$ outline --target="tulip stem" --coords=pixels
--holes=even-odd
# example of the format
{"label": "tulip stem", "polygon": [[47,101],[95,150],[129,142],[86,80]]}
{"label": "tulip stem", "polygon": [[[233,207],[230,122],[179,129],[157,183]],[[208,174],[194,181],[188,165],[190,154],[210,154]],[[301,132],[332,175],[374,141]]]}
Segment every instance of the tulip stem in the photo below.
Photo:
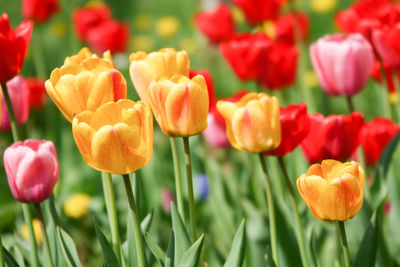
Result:
{"label": "tulip stem", "polygon": [[138,266],[141,267],[145,267],[146,265],[145,257],[144,252],[143,246],[142,235],[140,227],[139,216],[135,201],[134,195],[132,190],[132,186],[130,180],[129,174],[124,174],[123,177],[125,188],[127,194],[128,200],[129,205],[133,221],[136,249],[138,262]]}
{"label": "tulip stem", "polygon": [[8,92],[5,82],[4,84],[1,84],[2,90],[7,108],[10,120],[12,133],[13,138],[14,142],[20,141],[19,140],[19,136],[17,124],[15,115],[14,111]]}
{"label": "tulip stem", "polygon": [[343,221],[338,221],[338,226],[340,230],[341,239],[342,247],[344,255],[345,266],[347,267],[351,267],[349,254],[347,240],[344,223]]}
{"label": "tulip stem", "polygon": [[176,138],[174,137],[170,137],[170,142],[173,159],[174,168],[175,176],[175,184],[177,201],[178,211],[181,217],[185,225],[186,223],[185,213],[184,211],[183,200],[181,186],[181,175],[179,165],[179,160],[177,150]]}
{"label": "tulip stem", "polygon": [[5,267],[4,261],[3,248],[1,236],[0,234],[0,267]]}
{"label": "tulip stem", "polygon": [[268,210],[270,229],[271,246],[272,252],[272,257],[274,262],[276,266],[279,266],[278,253],[277,238],[276,229],[275,216],[273,199],[271,187],[268,175],[267,167],[263,153],[259,154],[260,161],[264,175],[266,187],[266,191],[268,204]]}
{"label": "tulip stem", "polygon": [[298,236],[298,240],[302,264],[304,267],[308,267],[309,265],[305,247],[304,236],[302,229],[304,229],[302,227],[300,218],[297,206],[297,202],[295,197],[295,193],[292,185],[290,181],[284,161],[283,157],[278,157],[278,161],[281,168],[283,172],[286,183],[290,193],[290,196],[292,204],[295,217],[297,232]]}
{"label": "tulip stem", "polygon": [[40,225],[45,253],[47,262],[47,266],[52,267],[54,266],[51,254],[49,242],[46,230],[46,227],[44,219],[42,210],[39,203],[34,203],[35,211],[36,209],[36,214],[40,222]]}
{"label": "tulip stem", "polygon": [[41,43],[42,38],[41,37],[41,27],[37,24],[35,25],[36,31],[34,31],[34,34],[32,42],[33,55],[34,63],[37,75],[39,77],[44,79],[48,77],[46,69],[46,64],[44,59],[43,54]]}
{"label": "tulip stem", "polygon": [[109,222],[111,231],[112,241],[114,251],[118,259],[122,266],[126,266],[122,253],[121,247],[119,230],[118,225],[118,221],[116,203],[114,189],[111,174],[105,172],[101,172],[102,176],[103,188],[106,207]]}
{"label": "tulip stem", "polygon": [[193,241],[197,239],[196,224],[195,208],[194,199],[193,187],[191,162],[190,153],[189,138],[187,137],[183,137],[185,156],[185,160],[187,176],[187,182],[189,198],[189,212],[191,229],[192,237]]}
{"label": "tulip stem", "polygon": [[346,96],[346,98],[348,106],[350,113],[354,112],[355,110],[353,100],[351,96]]}
{"label": "tulip stem", "polygon": [[29,206],[30,205],[26,203],[22,203],[23,212],[26,226],[27,226],[29,236],[29,240],[31,253],[31,265],[34,267],[39,267],[38,254],[37,250],[37,246],[32,223],[32,217],[31,212]]}

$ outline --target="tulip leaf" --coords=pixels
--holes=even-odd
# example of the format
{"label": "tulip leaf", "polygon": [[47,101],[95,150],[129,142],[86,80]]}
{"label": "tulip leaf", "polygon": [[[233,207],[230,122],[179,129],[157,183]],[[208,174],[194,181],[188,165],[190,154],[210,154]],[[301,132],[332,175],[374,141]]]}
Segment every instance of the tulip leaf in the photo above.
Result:
{"label": "tulip leaf", "polygon": [[112,247],[102,232],[97,224],[97,223],[93,217],[93,222],[97,236],[104,256],[104,263],[106,267],[118,267],[120,266],[116,256]]}
{"label": "tulip leaf", "polygon": [[164,251],[159,247],[151,235],[147,232],[145,232],[144,236],[147,244],[150,250],[160,265],[164,265],[164,261],[166,257],[166,255]]}
{"label": "tulip leaf", "polygon": [[11,254],[11,253],[8,252],[4,247],[4,246],[2,247],[4,260],[7,265],[7,266],[12,267],[18,267],[20,266]]}
{"label": "tulip leaf", "polygon": [[175,204],[171,201],[171,210],[172,224],[173,234],[174,232],[175,246],[174,250],[175,252],[174,257],[174,261],[179,262],[180,262],[181,259],[186,250],[190,247],[191,243],[188,232],[187,231],[184,225],[180,216],[177,211]]}
{"label": "tulip leaf", "polygon": [[365,232],[357,253],[357,255],[353,267],[371,267],[375,266],[375,261],[377,253],[378,241],[378,234],[379,236],[378,227],[378,216],[375,214],[372,218]]}
{"label": "tulip leaf", "polygon": [[17,246],[13,246],[12,248],[14,256],[15,256],[15,259],[18,264],[18,266],[23,267],[25,267],[25,264],[24,259],[22,253],[18,247]]}
{"label": "tulip leaf", "polygon": [[381,155],[378,162],[377,170],[384,176],[386,176],[392,157],[395,150],[400,139],[400,131],[389,143]]}
{"label": "tulip leaf", "polygon": [[178,267],[194,267],[198,266],[203,245],[204,238],[204,234],[202,234],[198,240],[184,253],[180,261],[179,262]]}
{"label": "tulip leaf", "polygon": [[245,219],[243,219],[236,233],[233,241],[231,250],[226,261],[224,265],[224,267],[239,267],[243,265],[244,258],[245,254],[246,244]]}
{"label": "tulip leaf", "polygon": [[69,267],[82,267],[82,265],[79,259],[76,247],[74,243],[72,238],[62,229],[59,227],[57,227],[57,232],[60,246],[64,255],[65,260],[66,260]]}
{"label": "tulip leaf", "polygon": [[174,259],[175,243],[174,233],[172,231],[171,233],[171,237],[168,245],[167,254],[165,260],[165,267],[173,267],[174,265],[175,257]]}

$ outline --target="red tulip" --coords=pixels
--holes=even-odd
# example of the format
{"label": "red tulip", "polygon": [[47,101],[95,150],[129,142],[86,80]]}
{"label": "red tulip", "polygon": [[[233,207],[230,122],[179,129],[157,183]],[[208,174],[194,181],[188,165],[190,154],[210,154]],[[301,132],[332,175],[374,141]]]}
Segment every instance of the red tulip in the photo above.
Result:
{"label": "red tulip", "polygon": [[3,156],[5,169],[9,185],[11,192],[15,199],[21,202],[36,203],[42,202],[51,196],[54,186],[58,180],[59,174],[59,166],[55,146],[51,141],[29,139],[22,142],[16,142],[6,149]]}
{"label": "red tulip", "polygon": [[320,114],[310,114],[310,128],[309,133],[305,139],[301,142],[301,148],[305,157],[310,164],[319,162],[325,159],[334,159],[342,162],[348,160],[360,143],[361,132],[364,122],[363,114],[356,112],[352,112],[349,116],[341,115],[332,115],[325,117]]}
{"label": "red tulip", "polygon": [[102,53],[108,50],[112,53],[123,52],[126,48],[128,43],[130,31],[128,25],[115,20],[109,20],[102,23],[97,26],[89,28],[86,34],[86,40],[89,45],[98,53]]}
{"label": "red tulip", "polygon": [[226,41],[234,34],[235,28],[234,22],[231,14],[230,7],[225,4],[221,4],[214,10],[197,14],[195,18],[195,23],[201,32],[206,35],[211,43],[216,44],[221,42]]}
{"label": "red tulip", "polygon": [[260,77],[263,69],[267,69],[268,64],[267,59],[269,51],[273,45],[273,41],[262,32],[259,32],[255,34],[244,33],[236,36],[227,42],[221,43],[219,47],[222,54],[228,62],[237,75],[242,81],[255,80]]}
{"label": "red tulip", "polygon": [[238,5],[243,11],[246,17],[247,21],[251,24],[255,25],[264,22],[265,20],[272,19],[276,18],[279,13],[280,9],[284,2],[285,1],[279,0],[233,0],[234,4]]}
{"label": "red tulip", "polygon": [[276,35],[277,40],[284,41],[293,44],[296,40],[296,33],[302,42],[306,41],[308,37],[309,29],[309,19],[306,13],[293,13],[291,14],[287,14],[278,18],[275,23]]}
{"label": "red tulip", "polygon": [[281,142],[279,146],[275,149],[264,153],[266,155],[272,155],[281,157],[293,151],[303,140],[307,135],[309,131],[310,124],[310,120],[307,112],[307,108],[306,104],[302,102],[298,105],[290,105],[285,108],[281,107],[280,110],[281,134]]}
{"label": "red tulip", "polygon": [[399,131],[399,126],[392,122],[391,120],[382,118],[377,118],[372,121],[364,125],[362,130],[361,137],[361,145],[362,145],[365,157],[365,161],[367,166],[374,166],[378,161],[383,151],[392,139]]}
{"label": "red tulip", "polygon": [[86,39],[86,35],[89,29],[97,26],[102,23],[111,19],[111,11],[109,7],[104,4],[99,4],[99,5],[81,8],[74,10],[73,15],[73,19],[75,27],[75,30],[77,34],[79,39],[83,41]]}
{"label": "red tulip", "polygon": [[30,108],[39,109],[40,109],[44,108],[47,94],[46,93],[45,85],[45,81],[40,78],[32,77],[30,78],[25,79],[29,92],[29,104]]}
{"label": "red tulip", "polygon": [[[15,114],[16,120],[18,124],[24,124],[28,120],[29,114],[29,90],[25,81],[21,76],[16,76],[11,80],[6,83],[7,89],[12,105]],[[3,94],[1,94],[1,117],[0,130],[5,130],[7,131],[11,129],[11,125],[8,111]]]}
{"label": "red tulip", "polygon": [[58,12],[59,8],[59,5],[58,0],[23,0],[22,3],[22,16],[25,18],[32,19],[38,22],[45,22],[53,15]]}
{"label": "red tulip", "polygon": [[0,18],[0,56],[1,60],[0,69],[0,83],[4,83],[6,82],[18,74],[21,70],[24,60],[26,53],[28,49],[31,37],[33,25],[33,22],[29,20],[28,21],[24,21],[19,25],[15,31],[10,27],[9,19],[7,14],[4,12]]}
{"label": "red tulip", "polygon": [[191,79],[197,75],[202,75],[205,79],[207,87],[209,99],[209,111],[213,105],[215,105],[216,102],[215,97],[215,91],[212,77],[209,71],[205,69],[201,70],[190,70],[189,77]]}
{"label": "red tulip", "polygon": [[377,29],[373,31],[372,35],[372,39],[374,46],[382,60],[386,64],[391,68],[395,68],[400,67],[400,23],[398,23],[392,27],[385,27],[381,29]]}

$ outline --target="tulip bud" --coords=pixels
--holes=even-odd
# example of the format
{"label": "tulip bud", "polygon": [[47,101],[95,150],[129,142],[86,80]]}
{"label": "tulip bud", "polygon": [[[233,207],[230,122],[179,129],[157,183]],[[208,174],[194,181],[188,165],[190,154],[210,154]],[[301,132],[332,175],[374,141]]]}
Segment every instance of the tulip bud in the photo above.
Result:
{"label": "tulip bud", "polygon": [[207,128],[207,115],[209,107],[208,91],[204,77],[200,74],[191,79],[182,75],[177,75],[168,79],[161,79],[159,82],[151,82],[148,93],[148,99],[155,117],[164,134],[168,136],[181,136],[186,137],[195,135],[200,133]]}
{"label": "tulip bud", "polygon": [[94,169],[116,174],[127,174],[145,166],[149,163],[152,157],[153,149],[153,121],[150,108],[148,105],[140,101],[136,102],[126,99],[122,99],[116,102],[110,102],[102,105],[94,111],[85,111],[75,116],[72,123],[73,135],[77,146],[85,162]]}
{"label": "tulip bud", "polygon": [[148,103],[148,89],[151,82],[156,81],[164,77],[169,78],[175,75],[182,75],[189,76],[189,58],[186,51],[179,51],[179,52],[172,48],[165,48],[155,52],[150,53],[140,52],[134,53],[130,55],[130,75],[135,89],[142,101]]}
{"label": "tulip bud", "polygon": [[59,174],[59,168],[55,146],[51,141],[28,139],[28,140],[16,142],[6,149],[3,156],[5,168],[9,185],[11,192],[15,199],[21,202],[36,203],[42,202],[51,196],[54,186],[58,180]]}
{"label": "tulip bud", "polygon": [[332,95],[351,96],[362,90],[365,86],[370,76],[373,65],[374,55],[372,48],[368,41],[360,34],[351,34],[346,36],[341,34],[336,34],[328,36],[322,37],[310,46],[310,54],[313,66],[321,86],[325,93]]}
{"label": "tulip bud", "polygon": [[308,169],[306,173],[300,176],[297,180],[297,187],[303,199],[306,203],[315,217],[320,220],[325,221],[344,221],[355,216],[362,206],[363,200],[364,176],[364,172],[360,165],[355,161],[343,163],[333,160],[325,160],[320,164],[314,164]]}
{"label": "tulip bud", "polygon": [[218,110],[224,118],[226,123],[227,136],[232,146],[237,149],[247,151],[253,153],[258,153],[276,148],[280,144],[281,138],[281,129],[279,117],[279,103],[277,97],[269,97],[268,95],[261,93],[248,93],[237,102],[233,103],[228,101],[218,101],[217,106]]}
{"label": "tulip bud", "polygon": [[87,110],[93,111],[103,104],[112,101],[116,101],[120,99],[126,98],[127,89],[125,79],[121,73],[116,69],[109,57],[107,53],[103,59],[93,55],[86,49],[80,51],[78,55],[66,59],[65,63],[62,67],[54,69],[51,74],[50,79],[46,81],[45,86],[48,94],[53,101],[57,106],[68,121],[72,121],[73,116]]}

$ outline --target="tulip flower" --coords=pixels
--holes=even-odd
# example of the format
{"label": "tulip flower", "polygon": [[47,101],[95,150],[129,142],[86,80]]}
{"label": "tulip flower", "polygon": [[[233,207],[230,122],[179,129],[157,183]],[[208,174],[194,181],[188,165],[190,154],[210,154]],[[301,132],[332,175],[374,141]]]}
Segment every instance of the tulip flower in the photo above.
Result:
{"label": "tulip flower", "polygon": [[157,82],[152,82],[149,87],[148,94],[148,99],[154,115],[160,127],[165,135],[173,137],[179,136],[184,137],[192,136],[200,133],[207,128],[207,115],[209,108],[209,102],[206,81],[202,75],[198,75],[190,79],[183,75],[177,75],[167,79],[162,79]]}
{"label": "tulip flower", "polygon": [[179,75],[179,74],[187,76],[189,75],[189,58],[186,51],[177,51],[172,48],[165,48],[155,52],[150,53],[140,52],[134,53],[130,55],[130,75],[135,89],[142,101],[148,103],[148,89],[151,82],[156,81],[164,77],[169,78],[175,75]]}
{"label": "tulip flower", "polygon": [[215,105],[216,100],[215,99],[215,92],[213,80],[211,74],[208,70],[204,69],[205,70],[190,70],[189,77],[191,79],[197,75],[202,75],[205,79],[206,82],[209,99],[209,108],[210,110],[212,106]]}
{"label": "tulip flower", "polygon": [[309,27],[309,20],[308,16],[304,13],[290,13],[292,14],[287,14],[278,18],[275,22],[275,34],[277,40],[287,42],[291,44],[294,44],[296,40],[296,36],[298,33],[300,41],[306,41],[308,37]]}
{"label": "tulip flower", "polygon": [[[29,90],[25,81],[21,76],[16,76],[6,83],[7,88],[8,92],[15,115],[17,124],[25,124],[29,117]],[[0,123],[0,130],[10,131],[11,127],[11,123],[8,110],[5,101],[3,94],[1,94],[1,105],[2,109]]]}
{"label": "tulip flower", "polygon": [[265,20],[272,19],[276,18],[278,14],[280,9],[284,2],[283,0],[233,0],[233,3],[239,6],[243,11],[245,13],[246,19],[250,24],[255,25],[264,22]]}
{"label": "tulip flower", "polygon": [[310,122],[309,133],[305,139],[301,142],[301,148],[306,159],[310,164],[321,161],[325,159],[332,159],[342,161],[348,160],[360,143],[360,137],[362,128],[364,124],[364,119],[362,113],[354,112],[348,116],[342,115],[332,115],[325,117],[320,114],[309,114]]}
{"label": "tulip flower", "polygon": [[77,193],[72,195],[68,197],[63,206],[63,208],[65,215],[71,218],[77,219],[81,219],[82,218],[88,214],[91,201],[92,201],[90,196],[86,194],[81,193]]}
{"label": "tulip flower", "polygon": [[19,25],[15,31],[11,28],[8,16],[5,12],[0,18],[0,56],[1,60],[0,69],[0,83],[4,83],[6,82],[18,74],[21,70],[24,60],[26,53],[28,49],[31,37],[33,25],[33,22],[29,20],[23,22]]}
{"label": "tulip flower", "polygon": [[9,185],[11,192],[15,199],[21,202],[36,203],[42,202],[51,196],[54,186],[58,180],[59,174],[59,166],[55,147],[52,141],[28,139],[28,140],[16,142],[6,149],[3,156],[5,169]]}
{"label": "tulip flower", "polygon": [[171,212],[171,202],[175,202],[172,193],[167,189],[162,189],[162,195],[161,193],[162,201],[162,205],[163,209],[166,214],[170,214]]}
{"label": "tulip flower", "polygon": [[25,18],[32,19],[38,22],[45,22],[53,15],[58,12],[59,6],[58,0],[23,0],[22,3],[22,16]]}
{"label": "tulip flower", "polygon": [[126,99],[122,99],[116,102],[110,102],[102,105],[93,111],[84,111],[75,116],[72,122],[73,135],[77,146],[85,162],[94,169],[110,173],[119,174],[127,174],[145,166],[149,163],[152,157],[153,149],[153,121],[150,108],[148,105],[140,101],[136,102]]}
{"label": "tulip flower", "polygon": [[[235,31],[235,27],[233,19],[230,8],[227,4],[221,4],[213,10],[206,12],[200,13],[195,16],[195,24],[204,35],[208,38],[211,43],[216,44],[221,42],[226,41],[233,35]],[[218,27],[215,26],[218,25]]]}
{"label": "tulip flower", "polygon": [[268,95],[261,93],[248,93],[237,102],[235,104],[228,101],[218,101],[217,106],[218,110],[224,118],[226,123],[227,136],[232,146],[237,149],[247,151],[253,153],[258,153],[274,149],[279,146],[281,139],[281,128],[279,118],[279,103],[277,97],[269,97]]}
{"label": "tulip flower", "polygon": [[399,38],[400,32],[400,22],[392,27],[385,27],[381,29],[377,29],[373,31],[372,35],[372,39],[374,46],[383,62],[390,68],[396,68],[400,67],[400,36]]}
{"label": "tulip flower", "polygon": [[30,108],[37,109],[43,109],[47,98],[45,86],[45,81],[39,78],[33,77],[25,79],[25,81],[29,91],[29,104]]}
{"label": "tulip flower", "polygon": [[399,126],[390,120],[383,118],[377,118],[372,121],[364,125],[362,130],[361,137],[361,142],[365,157],[365,161],[367,166],[374,166],[378,161],[381,155],[385,148],[392,139],[399,131]]}
{"label": "tulip flower", "polygon": [[114,65],[107,57],[103,59],[96,56],[89,56],[86,50],[82,50],[79,54],[73,57],[65,59],[65,63],[62,67],[54,69],[51,74],[50,79],[46,81],[45,85],[47,92],[50,97],[60,110],[67,120],[71,122],[74,115],[86,110],[94,111],[101,105],[110,101],[116,101],[120,99],[126,98],[127,89],[125,79],[121,73],[116,69]]}
{"label": "tulip flower", "polygon": [[374,55],[372,48],[368,41],[359,34],[351,34],[347,36],[340,34],[331,35],[323,37],[311,45],[310,52],[312,63],[322,89],[330,95],[353,96],[364,88],[370,76],[373,65]]}
{"label": "tulip flower", "polygon": [[267,151],[263,154],[268,155],[272,155],[281,157],[289,153],[295,149],[303,140],[307,135],[309,131],[310,124],[310,120],[307,113],[307,108],[306,104],[302,102],[298,105],[290,105],[285,108],[280,108],[281,137],[281,142],[279,146],[275,149]]}
{"label": "tulip flower", "polygon": [[325,221],[345,221],[355,216],[362,206],[363,200],[364,176],[364,171],[358,163],[353,161],[344,163],[334,160],[325,160],[320,164],[314,164],[308,169],[306,173],[301,175],[297,180],[297,187],[303,199],[306,203],[315,217],[320,220]]}

